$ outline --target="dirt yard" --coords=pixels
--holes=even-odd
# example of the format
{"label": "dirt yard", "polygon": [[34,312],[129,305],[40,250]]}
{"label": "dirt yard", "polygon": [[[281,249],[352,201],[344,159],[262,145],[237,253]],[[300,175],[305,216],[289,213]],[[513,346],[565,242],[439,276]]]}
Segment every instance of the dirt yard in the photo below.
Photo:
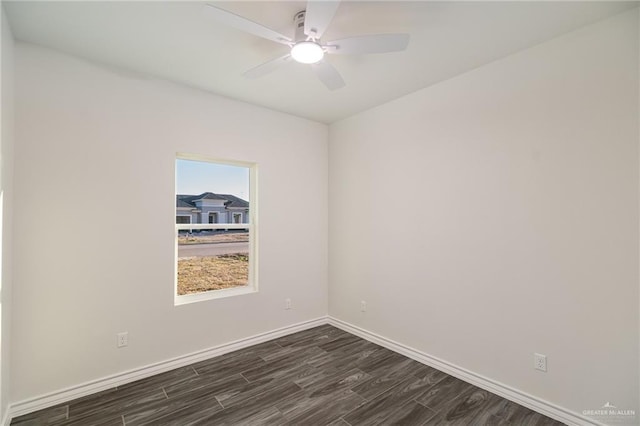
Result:
{"label": "dirt yard", "polygon": [[178,260],[178,295],[184,295],[247,285],[248,281],[249,259],[247,254],[229,254],[211,257],[194,257],[182,258]]}

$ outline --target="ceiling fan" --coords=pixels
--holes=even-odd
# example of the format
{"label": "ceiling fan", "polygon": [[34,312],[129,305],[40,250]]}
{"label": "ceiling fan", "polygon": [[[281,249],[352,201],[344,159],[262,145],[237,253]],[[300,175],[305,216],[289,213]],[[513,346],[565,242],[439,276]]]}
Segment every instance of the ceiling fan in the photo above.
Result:
{"label": "ceiling fan", "polygon": [[294,19],[294,38],[288,37],[262,25],[230,12],[209,4],[205,8],[207,14],[218,22],[245,32],[288,46],[291,52],[260,65],[247,71],[242,75],[249,78],[257,78],[272,72],[280,66],[292,60],[305,64],[310,64],[319,80],[330,90],[336,90],[346,85],[338,71],[324,58],[324,54],[364,54],[393,52],[405,50],[409,41],[409,34],[386,34],[366,35],[346,38],[323,43],[321,39],[332,20],[340,4],[340,1],[331,1],[309,0],[306,9],[295,14]]}

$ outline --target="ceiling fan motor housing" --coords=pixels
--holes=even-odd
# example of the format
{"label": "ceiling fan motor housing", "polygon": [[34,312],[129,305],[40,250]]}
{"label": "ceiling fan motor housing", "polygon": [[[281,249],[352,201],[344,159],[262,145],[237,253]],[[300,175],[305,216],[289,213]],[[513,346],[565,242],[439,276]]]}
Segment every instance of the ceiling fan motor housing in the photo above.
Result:
{"label": "ceiling fan motor housing", "polygon": [[324,54],[324,50],[317,39],[313,35],[317,33],[313,28],[310,35],[305,34],[305,23],[306,11],[299,11],[294,17],[295,28],[294,43],[291,49],[291,57],[297,62],[305,64],[315,64],[322,60]]}

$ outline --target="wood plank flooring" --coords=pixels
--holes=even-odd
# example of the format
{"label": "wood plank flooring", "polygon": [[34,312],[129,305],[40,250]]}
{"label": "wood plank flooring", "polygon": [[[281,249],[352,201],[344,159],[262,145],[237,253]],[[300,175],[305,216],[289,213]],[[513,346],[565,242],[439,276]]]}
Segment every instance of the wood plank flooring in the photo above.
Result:
{"label": "wood plank flooring", "polygon": [[333,426],[388,425],[448,425],[545,426],[562,424],[542,415],[434,369],[331,326],[324,325],[161,374],[14,419],[11,425],[94,425],[98,426],[173,425],[327,425]]}

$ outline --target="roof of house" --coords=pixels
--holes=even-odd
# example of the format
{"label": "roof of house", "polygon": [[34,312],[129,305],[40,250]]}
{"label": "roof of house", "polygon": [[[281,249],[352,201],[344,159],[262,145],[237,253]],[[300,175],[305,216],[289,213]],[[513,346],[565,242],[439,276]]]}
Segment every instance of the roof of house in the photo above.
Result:
{"label": "roof of house", "polygon": [[223,196],[209,192],[206,192],[194,197],[194,200],[204,199],[211,200],[226,200]]}
{"label": "roof of house", "polygon": [[181,196],[182,195],[177,195],[176,200],[176,207],[191,207],[191,208],[195,207],[193,204],[186,201],[180,198]]}
{"label": "roof of house", "polygon": [[210,200],[224,200],[225,207],[248,208],[250,203],[233,195],[229,194],[217,194],[210,192],[205,192],[199,195],[179,194],[176,195],[176,207],[196,208],[195,201],[203,199]]}
{"label": "roof of house", "polygon": [[225,204],[226,207],[246,208],[250,207],[248,202],[233,195],[229,194],[221,194],[219,195],[227,200]]}

